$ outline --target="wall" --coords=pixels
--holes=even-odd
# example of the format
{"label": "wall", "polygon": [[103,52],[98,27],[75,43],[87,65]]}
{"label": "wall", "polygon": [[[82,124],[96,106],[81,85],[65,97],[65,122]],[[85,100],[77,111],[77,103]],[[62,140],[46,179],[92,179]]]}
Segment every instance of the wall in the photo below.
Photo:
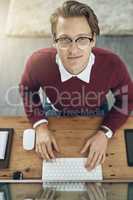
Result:
{"label": "wall", "polygon": [[[37,49],[42,48],[48,47],[52,46],[52,42],[50,38],[44,38],[46,39],[40,38],[13,38],[5,36],[5,26],[7,17],[7,13],[9,4],[9,0],[1,0],[0,3],[0,115],[19,115],[23,114],[23,107],[21,106],[9,106],[7,102],[7,97],[10,90],[10,102],[18,104],[20,102],[20,98],[17,90],[11,90],[12,87],[17,87],[20,80],[21,75],[24,69],[24,64],[27,58],[31,53]],[[133,75],[133,40],[133,36],[100,36],[97,40],[97,46],[110,49],[117,53],[124,60],[127,65],[129,71],[133,78]]]}

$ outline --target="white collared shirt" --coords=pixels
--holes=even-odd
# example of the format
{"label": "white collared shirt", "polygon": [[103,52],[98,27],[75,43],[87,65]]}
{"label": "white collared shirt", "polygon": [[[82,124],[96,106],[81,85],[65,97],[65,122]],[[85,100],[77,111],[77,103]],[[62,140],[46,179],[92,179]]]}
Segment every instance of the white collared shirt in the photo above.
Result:
{"label": "white collared shirt", "polygon": [[62,63],[62,62],[58,54],[56,54],[56,63],[59,67],[59,69],[61,77],[61,81],[63,82],[68,80],[73,77],[76,77],[83,81],[87,83],[89,83],[90,79],[90,78],[92,67],[95,61],[95,55],[92,53],[91,52],[90,57],[88,63],[86,67],[82,72],[77,75],[74,75],[67,71]]}

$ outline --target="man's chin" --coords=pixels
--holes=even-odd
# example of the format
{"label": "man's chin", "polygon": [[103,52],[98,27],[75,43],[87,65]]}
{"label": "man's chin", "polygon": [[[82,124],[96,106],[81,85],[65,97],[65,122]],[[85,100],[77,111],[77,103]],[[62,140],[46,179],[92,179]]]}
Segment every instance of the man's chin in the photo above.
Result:
{"label": "man's chin", "polygon": [[74,67],[75,65],[78,66],[76,65],[81,65],[81,59],[71,59],[73,60],[68,60],[68,66],[70,66]]}
{"label": "man's chin", "polygon": [[[67,65],[66,70],[70,73],[72,74],[76,74],[79,73],[79,72],[76,73],[77,70],[79,71],[79,65],[78,64],[72,63],[72,64]],[[78,69],[77,69],[78,68]]]}

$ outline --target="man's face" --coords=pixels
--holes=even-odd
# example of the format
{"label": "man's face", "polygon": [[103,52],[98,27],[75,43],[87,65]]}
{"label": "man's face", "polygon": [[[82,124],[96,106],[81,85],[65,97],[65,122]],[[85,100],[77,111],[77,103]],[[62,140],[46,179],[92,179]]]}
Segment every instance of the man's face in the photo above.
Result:
{"label": "man's face", "polygon": [[[84,70],[88,62],[89,58],[91,52],[93,47],[95,46],[95,42],[96,38],[94,34],[93,39],[91,42],[89,40],[89,44],[85,46],[85,48],[80,49],[76,42],[71,43],[68,48],[60,48],[57,41],[56,45],[57,51],[62,62],[67,71],[68,71],[73,74],[77,74]],[[74,37],[75,41],[78,37],[83,36],[87,37],[92,38],[91,28],[90,27],[85,17],[72,17],[66,18],[60,17],[59,16],[58,21],[56,28],[56,38],[65,38],[67,37],[73,39]]]}

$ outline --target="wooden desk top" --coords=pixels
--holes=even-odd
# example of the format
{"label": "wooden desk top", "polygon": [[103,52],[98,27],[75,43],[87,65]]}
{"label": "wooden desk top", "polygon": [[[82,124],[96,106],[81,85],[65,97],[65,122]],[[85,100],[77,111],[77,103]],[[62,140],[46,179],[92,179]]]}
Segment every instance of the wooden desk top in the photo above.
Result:
{"label": "wooden desk top", "polygon": [[[79,152],[88,137],[95,133],[102,121],[102,117],[73,117],[69,118],[65,117],[59,118],[49,117],[49,127],[53,133],[58,143],[61,150],[61,157],[78,157],[80,156]],[[12,179],[13,172],[18,171],[22,171],[24,175],[24,179],[35,179],[33,180],[41,179],[42,160],[38,157],[34,151],[27,151],[23,150],[22,143],[22,139],[23,131],[31,126],[25,117],[0,117],[0,128],[14,128],[15,132],[13,140],[12,149],[9,168],[7,169],[0,170],[0,180]],[[108,147],[106,160],[103,166],[103,172],[104,180],[125,180],[129,179],[129,180],[133,179],[133,168],[127,166],[127,162],[125,145],[124,136],[124,129],[133,128],[133,117],[129,117],[126,123],[117,131],[115,135],[110,141]]]}

